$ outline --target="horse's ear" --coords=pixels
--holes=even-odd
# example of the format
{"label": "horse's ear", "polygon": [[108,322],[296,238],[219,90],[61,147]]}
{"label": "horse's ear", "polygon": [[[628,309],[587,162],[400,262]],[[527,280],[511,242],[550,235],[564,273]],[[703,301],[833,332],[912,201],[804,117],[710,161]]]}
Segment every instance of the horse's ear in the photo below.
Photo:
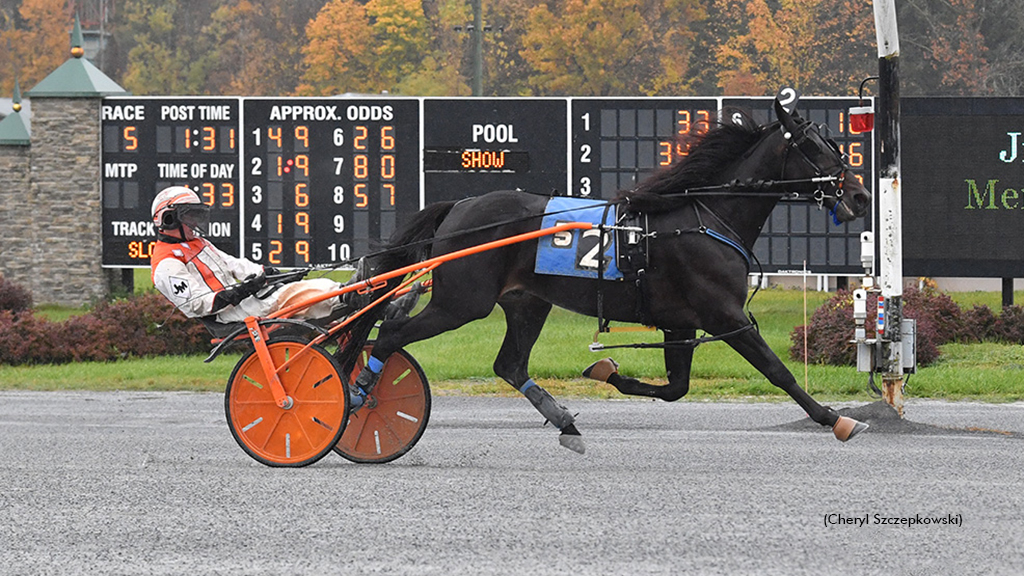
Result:
{"label": "horse's ear", "polygon": [[774,109],[779,120],[788,133],[793,133],[796,128],[796,124],[793,118],[799,98],[799,94],[795,89],[788,87],[781,88],[774,101]]}

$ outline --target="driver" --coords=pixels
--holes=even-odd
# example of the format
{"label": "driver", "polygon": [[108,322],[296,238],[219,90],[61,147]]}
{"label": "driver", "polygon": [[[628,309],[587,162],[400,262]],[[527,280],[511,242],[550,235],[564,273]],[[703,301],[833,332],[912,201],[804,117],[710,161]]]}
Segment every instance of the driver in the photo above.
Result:
{"label": "driver", "polygon": [[[224,253],[203,237],[209,222],[209,209],[190,188],[172,185],[158,193],[152,204],[152,217],[158,231],[158,239],[152,252],[151,272],[154,285],[174,306],[191,318],[211,316],[219,323],[239,322],[250,316],[263,317],[297,302],[340,289],[341,285],[327,278],[308,279],[285,285],[267,284],[267,275],[275,276],[279,271]],[[344,305],[339,298],[332,298],[313,305],[294,315],[299,318],[321,318],[329,316]]]}

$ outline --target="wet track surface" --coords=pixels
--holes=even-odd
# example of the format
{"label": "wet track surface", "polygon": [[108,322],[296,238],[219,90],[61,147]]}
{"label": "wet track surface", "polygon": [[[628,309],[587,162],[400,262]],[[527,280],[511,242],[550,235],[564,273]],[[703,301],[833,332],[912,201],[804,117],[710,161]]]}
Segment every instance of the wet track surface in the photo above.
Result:
{"label": "wet track surface", "polygon": [[[926,434],[878,425],[846,445],[835,441],[829,432],[801,426],[802,412],[793,403],[667,403],[643,401],[567,401],[588,444],[582,457],[558,446],[556,431],[540,427],[540,418],[525,399],[435,398],[431,422],[418,446],[403,458],[385,465],[354,465],[333,454],[305,469],[270,469],[253,461],[237,447],[224,421],[222,395],[177,393],[52,393],[0,392],[0,574],[826,574],[1024,574],[1024,406],[908,401],[907,419],[930,426]],[[990,432],[963,434],[962,428],[981,428]]]}

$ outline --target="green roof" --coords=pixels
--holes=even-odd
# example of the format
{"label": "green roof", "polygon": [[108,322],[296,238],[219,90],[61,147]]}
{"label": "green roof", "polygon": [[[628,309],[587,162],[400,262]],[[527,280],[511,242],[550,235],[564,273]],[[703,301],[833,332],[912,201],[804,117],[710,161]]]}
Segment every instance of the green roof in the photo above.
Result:
{"label": "green roof", "polygon": [[0,120],[0,145],[9,145],[18,146],[30,144],[30,136],[27,128],[19,112],[13,112],[2,120]]}
{"label": "green roof", "polygon": [[88,60],[84,58],[71,58],[63,64],[25,94],[32,98],[61,97],[100,97],[112,95],[123,95],[128,92],[107,76]]}

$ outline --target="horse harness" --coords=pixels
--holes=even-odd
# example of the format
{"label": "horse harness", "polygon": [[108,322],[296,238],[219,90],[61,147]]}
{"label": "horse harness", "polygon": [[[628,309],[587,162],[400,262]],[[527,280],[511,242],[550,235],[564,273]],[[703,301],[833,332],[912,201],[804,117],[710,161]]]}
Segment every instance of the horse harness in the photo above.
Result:
{"label": "horse harness", "polygon": [[[755,258],[737,233],[720,217],[697,198],[693,204],[697,226],[690,228],[678,228],[668,231],[650,230],[647,214],[625,208],[618,211],[614,226],[599,225],[600,238],[611,232],[617,235],[617,263],[625,281],[633,283],[637,289],[634,312],[642,325],[657,329],[649,307],[650,298],[646,271],[649,266],[649,241],[692,233],[703,234],[736,250],[746,261],[748,273]],[[756,322],[750,314],[751,323],[739,329],[720,335],[661,343],[640,343],[617,346],[603,346],[596,341],[590,345],[592,350],[629,347],[635,348],[695,347],[702,343],[726,339],[756,327]],[[610,332],[609,320],[604,317],[603,302],[603,274],[606,267],[603,249],[598,257],[597,314],[598,324],[598,333]],[[702,209],[717,221],[717,229],[706,225],[701,214]],[[612,201],[606,207],[605,212],[623,204]]]}

